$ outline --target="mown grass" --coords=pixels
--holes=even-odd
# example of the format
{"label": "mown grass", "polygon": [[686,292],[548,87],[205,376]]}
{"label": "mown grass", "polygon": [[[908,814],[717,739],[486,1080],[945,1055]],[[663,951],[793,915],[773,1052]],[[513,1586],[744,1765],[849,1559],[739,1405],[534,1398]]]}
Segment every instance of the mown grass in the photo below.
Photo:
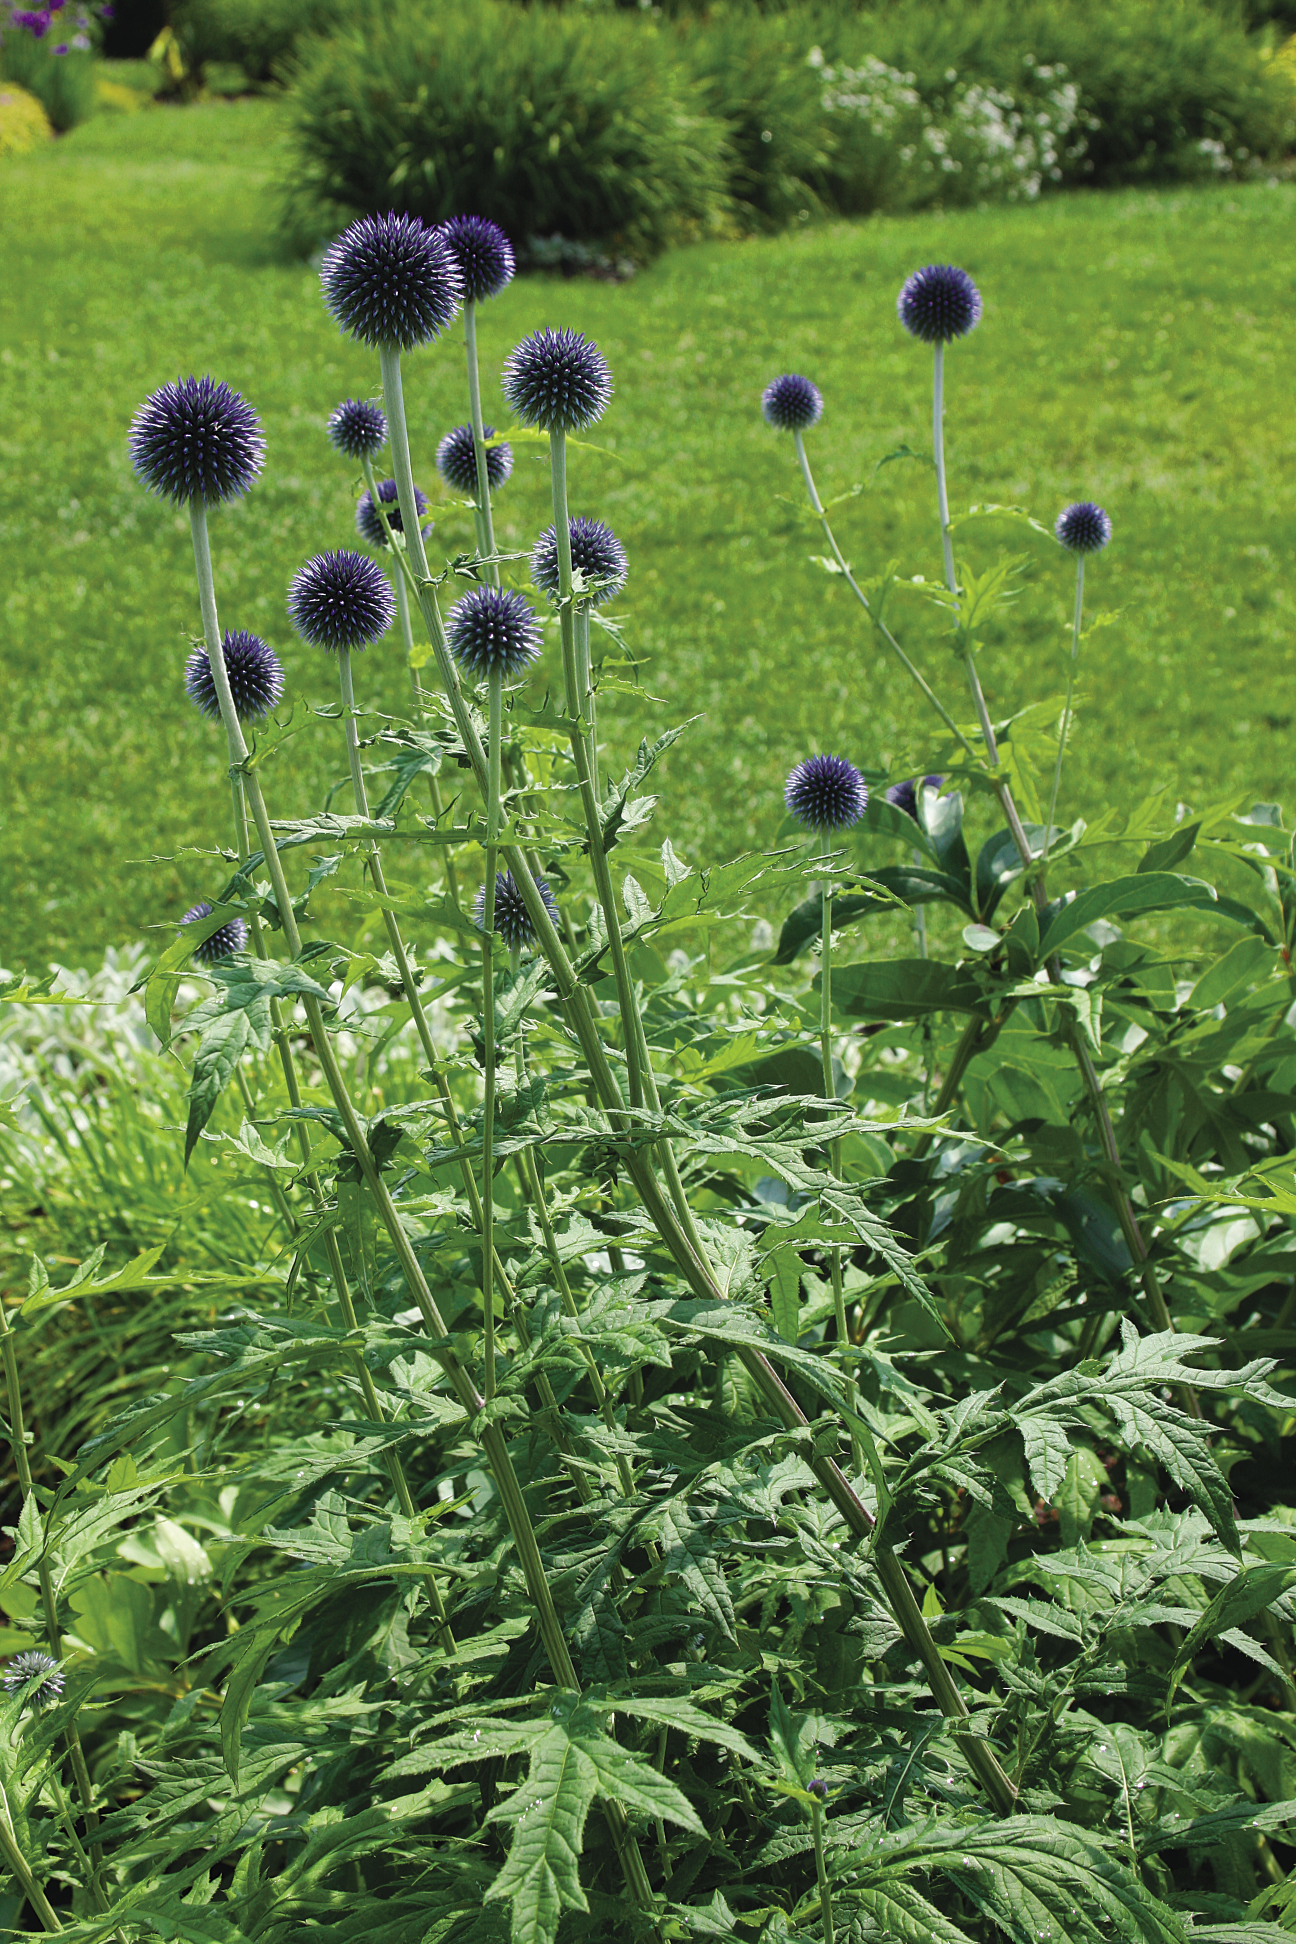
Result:
{"label": "mown grass", "polygon": [[[1279,796],[1286,785],[1296,657],[1289,576],[1296,494],[1284,348],[1290,331],[1292,187],[1070,197],[1038,205],[808,229],[786,238],[684,249],[627,286],[524,278],[489,308],[482,326],[488,415],[503,423],[496,374],[508,346],[539,323],[574,324],[598,339],[618,385],[596,452],[574,456],[573,510],[606,516],[627,541],[633,571],[623,614],[651,696],[604,712],[622,753],[645,730],[702,715],[665,770],[661,831],[701,862],[772,837],[786,767],[811,747],[839,748],[863,763],[921,767],[930,727],[906,678],[880,659],[843,589],[815,568],[790,446],[760,422],[760,387],[782,369],[807,370],[829,401],[811,447],[824,494],[865,486],[839,516],[843,544],[860,572],[938,570],[930,472],[876,460],[929,437],[929,357],[899,331],[893,298],[909,267],[954,259],[974,273],[987,299],[984,324],[951,354],[949,451],[953,501],[1016,501],[1049,521],[1068,498],[1097,497],[1112,511],[1117,538],[1090,578],[1091,600],[1122,615],[1093,641],[1064,806],[1071,815],[1161,789],[1197,805],[1237,792]],[[323,311],[313,270],[277,257],[272,236],[278,124],[273,103],[235,102],[100,118],[0,175],[7,272],[0,290],[0,525],[5,703],[1,716],[0,958],[10,966],[87,962],[210,891],[212,873],[193,857],[147,868],[136,862],[225,836],[221,743],[184,699],[180,673],[197,620],[186,522],[139,490],[126,461],[125,428],[144,393],[178,372],[213,370],[250,396],[266,420],[270,457],[263,485],[212,523],[223,620],[261,632],[283,650],[295,699],[331,701],[333,666],[289,635],[283,593],[302,557],[351,536],[354,480],[323,440],[324,417],[339,397],[375,389],[376,360],[341,338]],[[1039,539],[1025,593],[983,653],[983,676],[997,714],[1061,691],[1072,579],[1064,559]],[[408,383],[421,483],[432,494],[434,441],[464,416],[461,350],[453,340],[411,359]],[[277,756],[272,795],[282,815],[306,809],[338,775],[336,738],[301,735]],[[527,447],[499,507],[502,543],[525,548],[546,519],[546,468]],[[907,642],[947,695],[961,693],[934,614],[912,603],[900,610]],[[365,657],[362,700],[401,711],[406,683],[394,645]],[[464,516],[447,511],[434,543],[449,554],[469,540]],[[979,559],[1017,540],[984,532]]]}

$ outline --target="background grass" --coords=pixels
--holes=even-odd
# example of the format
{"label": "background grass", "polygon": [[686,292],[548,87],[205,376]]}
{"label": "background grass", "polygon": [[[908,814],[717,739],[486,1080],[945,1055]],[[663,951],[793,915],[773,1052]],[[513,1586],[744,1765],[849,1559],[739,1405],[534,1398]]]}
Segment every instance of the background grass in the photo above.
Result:
{"label": "background grass", "polygon": [[[904,772],[923,766],[929,726],[905,678],[879,659],[844,590],[813,567],[791,447],[760,422],[760,388],[783,369],[808,371],[828,400],[811,448],[824,493],[866,488],[839,516],[843,546],[864,574],[897,557],[906,573],[939,571],[929,470],[875,461],[929,436],[929,358],[896,325],[894,295],[907,269],[931,259],[964,263],[987,299],[983,325],[950,355],[949,448],[953,502],[1012,500],[1049,521],[1068,498],[1096,497],[1112,511],[1117,538],[1089,580],[1093,604],[1121,609],[1121,622],[1094,637],[1063,808],[1072,815],[1162,788],[1195,805],[1238,791],[1277,797],[1286,785],[1292,713],[1293,433],[1284,353],[1293,302],[1290,186],[1059,198],[1034,206],[810,228],[788,237],[678,251],[628,286],[526,278],[488,308],[481,327],[488,414],[503,424],[496,374],[510,344],[540,323],[575,325],[599,340],[618,387],[595,452],[573,455],[573,510],[609,518],[630,549],[625,631],[654,697],[602,711],[618,749],[682,716],[703,715],[664,771],[660,834],[702,863],[773,836],[786,768],[819,745]],[[212,522],[223,621],[264,633],[284,654],[294,699],[332,701],[333,666],[290,636],[283,611],[287,580],[308,553],[351,537],[354,481],[322,436],[333,403],[376,389],[376,360],[340,337],[323,311],[313,270],[276,260],[272,242],[278,121],[274,103],[238,101],[99,118],[0,175],[8,273],[0,290],[0,603],[5,706],[0,713],[0,958],[10,966],[89,962],[213,888],[202,859],[125,865],[225,835],[221,741],[185,701],[180,674],[197,621],[186,521],[137,487],[126,459],[125,430],[137,401],[177,372],[214,370],[256,402],[270,438],[265,483]],[[998,714],[1062,689],[1071,579],[1065,560],[1038,540],[1022,600],[983,653],[983,679]],[[432,494],[434,442],[465,415],[458,340],[416,354],[407,379],[419,479]],[[300,735],[277,757],[271,792],[278,815],[304,811],[337,776],[336,738]],[[546,519],[547,475],[536,448],[524,448],[498,512],[502,543],[526,548]],[[911,602],[900,611],[909,647],[948,697],[961,695],[933,613]],[[364,658],[361,701],[398,712],[407,693],[398,650],[389,642]],[[433,544],[448,554],[470,540],[467,519],[447,510]],[[1000,541],[986,528],[973,557],[993,559]]]}

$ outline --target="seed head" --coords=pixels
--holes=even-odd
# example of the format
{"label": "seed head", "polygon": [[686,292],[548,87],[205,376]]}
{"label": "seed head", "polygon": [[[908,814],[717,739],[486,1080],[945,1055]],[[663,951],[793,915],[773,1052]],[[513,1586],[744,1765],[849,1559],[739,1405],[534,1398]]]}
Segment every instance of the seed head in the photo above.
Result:
{"label": "seed head", "polygon": [[817,387],[806,376],[787,374],[772,381],[762,393],[762,412],[767,424],[782,431],[805,431],[818,422],[823,413],[823,398]]}
{"label": "seed head", "polygon": [[847,759],[820,753],[804,760],[790,772],[784,792],[786,806],[798,820],[818,832],[842,829],[854,824],[863,816],[869,795],[862,775]]}
{"label": "seed head", "polygon": [[472,215],[454,216],[438,227],[438,233],[458,265],[463,285],[464,301],[481,301],[497,295],[513,278],[516,266],[512,245],[502,229],[490,219]]}
{"label": "seed head", "polygon": [[522,672],[540,653],[541,631],[531,604],[518,592],[478,586],[455,603],[447,617],[447,634],[450,650],[460,667],[477,681],[498,675],[509,681]]}
{"label": "seed head", "polygon": [[1112,522],[1104,509],[1091,501],[1071,504],[1059,515],[1055,525],[1056,536],[1063,546],[1074,553],[1091,554],[1102,550],[1109,543],[1112,533]]}
{"label": "seed head", "polygon": [[[472,430],[471,426],[459,426],[446,435],[438,445],[435,457],[437,471],[444,480],[458,490],[475,498],[477,494],[477,477]],[[489,488],[493,493],[507,481],[513,468],[513,454],[511,446],[506,442],[485,447],[486,470]],[[483,426],[483,434],[486,439],[494,438],[494,427]]]}
{"label": "seed head", "polygon": [[982,316],[982,301],[978,289],[966,272],[954,266],[934,265],[915,271],[904,283],[897,301],[898,314],[905,329],[921,341],[933,344],[944,343],[969,333]]}
{"label": "seed head", "polygon": [[344,331],[367,345],[407,350],[431,341],[446,327],[461,306],[464,287],[458,266],[439,233],[409,214],[393,212],[358,219],[326,250],[320,272],[326,306]]}
{"label": "seed head", "polygon": [[917,793],[920,788],[930,788],[938,791],[944,782],[942,775],[927,775],[920,779],[907,779],[888,788],[885,793],[886,801],[917,821]]}
{"label": "seed head", "polygon": [[826,1779],[821,1777],[815,1777],[807,1785],[808,1792],[820,1801],[825,1801],[829,1793],[829,1785]]}
{"label": "seed head", "polygon": [[[194,947],[193,957],[201,964],[213,964],[246,949],[249,928],[243,919],[235,917],[220,927]],[[209,901],[201,901],[187,912],[180,921],[183,926],[208,917],[213,908]]]}
{"label": "seed head", "polygon": [[[535,944],[535,930],[512,872],[496,875],[495,886],[494,929],[511,952]],[[559,924],[559,913],[547,880],[533,875],[533,881],[555,926]],[[476,895],[475,918],[478,928],[485,928],[485,888],[484,884]]]}
{"label": "seed head", "polygon": [[[284,672],[276,653],[264,642],[246,631],[226,631],[222,640],[222,653],[237,716],[242,722],[262,718],[281,700],[284,688]],[[187,693],[200,711],[212,718],[220,718],[219,701],[206,647],[195,648],[186,665],[185,682]]]}
{"label": "seed head", "polygon": [[129,448],[136,475],[153,491],[180,504],[195,502],[212,505],[246,492],[264,464],[265,442],[256,413],[240,395],[210,376],[191,377],[166,384],[148,397],[138,409],[130,427]]}
{"label": "seed head", "polygon": [[329,440],[336,450],[345,456],[358,460],[374,458],[387,441],[387,425],[384,411],[373,401],[347,400],[335,407],[328,420],[327,429]]}
{"label": "seed head", "polygon": [[[593,591],[580,597],[585,604],[598,606],[614,598],[625,585],[628,569],[625,549],[608,526],[596,520],[577,518],[568,522],[573,570],[579,570],[586,584],[604,583]],[[560,591],[556,528],[551,525],[539,538],[530,557],[532,582],[552,598],[556,598]]]}
{"label": "seed head", "polygon": [[309,560],[298,572],[291,585],[287,602],[289,618],[300,635],[310,644],[333,651],[359,649],[379,639],[390,628],[395,612],[394,596],[385,574],[369,556],[350,549],[326,552]]}
{"label": "seed head", "polygon": [[575,330],[544,328],[523,340],[509,355],[503,368],[502,387],[507,402],[524,424],[545,431],[577,432],[595,423],[605,411],[612,395],[611,372],[596,346]]}
{"label": "seed head", "polygon": [[10,1661],[4,1677],[4,1685],[11,1695],[29,1687],[28,1701],[33,1705],[40,1706],[54,1703],[62,1694],[65,1682],[64,1673],[59,1663],[48,1654],[40,1650],[27,1650],[18,1654]]}
{"label": "seed head", "polygon": [[[378,548],[387,547],[388,541],[370,493],[367,488],[357,504],[356,521],[357,530],[370,545]],[[394,478],[377,483],[378,499],[386,513],[388,522],[394,532],[403,532],[402,518],[398,501],[398,489]],[[427,500],[416,486],[414,490],[416,511],[420,517],[427,511]],[[430,526],[420,528],[425,539],[431,530]]]}

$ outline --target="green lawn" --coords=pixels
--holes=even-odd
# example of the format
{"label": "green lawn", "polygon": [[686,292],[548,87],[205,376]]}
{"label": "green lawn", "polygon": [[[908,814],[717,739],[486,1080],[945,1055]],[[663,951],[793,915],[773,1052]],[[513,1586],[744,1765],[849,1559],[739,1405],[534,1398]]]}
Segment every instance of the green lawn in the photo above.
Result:
{"label": "green lawn", "polygon": [[[631,552],[626,632],[661,703],[616,707],[617,743],[685,715],[704,714],[665,772],[661,831],[702,862],[772,837],[786,767],[813,747],[837,748],[864,764],[921,762],[928,725],[907,679],[878,657],[845,591],[808,562],[816,541],[781,496],[800,497],[791,448],[760,422],[759,389],[781,369],[808,371],[828,398],[811,446],[824,493],[865,485],[840,518],[844,547],[864,574],[897,556],[907,573],[939,570],[929,471],[876,459],[929,436],[929,357],[899,331],[893,299],[905,271],[926,260],[962,262],[984,290],[985,321],[949,358],[951,498],[1021,502],[1049,521],[1068,498],[1094,496],[1112,511],[1117,538],[1089,579],[1094,603],[1122,610],[1120,624],[1095,637],[1065,806],[1071,814],[1162,786],[1196,804],[1245,788],[1268,798],[1286,789],[1296,661],[1289,566],[1296,532],[1289,361],[1296,191],[1287,186],[1065,199],[1030,207],[822,227],[785,238],[681,250],[629,285],[524,278],[488,309],[482,330],[488,414],[501,424],[497,369],[511,343],[540,323],[573,324],[595,337],[611,360],[618,391],[598,438],[612,453],[573,455],[573,510],[610,518]],[[184,700],[180,673],[197,620],[186,521],[142,493],[126,461],[125,428],[144,393],[178,373],[215,371],[255,401],[270,439],[264,484],[212,523],[223,620],[262,632],[284,652],[294,696],[332,700],[332,665],[288,635],[284,589],[303,557],[352,535],[353,480],[322,434],[337,399],[376,388],[376,360],[342,339],[323,311],[313,271],[278,259],[272,241],[277,132],[272,104],[239,102],[98,118],[38,157],[0,167],[6,274],[0,294],[0,602],[5,705],[0,715],[0,961],[85,963],[212,888],[197,859],[146,869],[136,861],[225,835],[220,741]],[[996,713],[1061,689],[1071,582],[1065,561],[1037,540],[1027,590],[982,660]],[[434,441],[464,415],[460,346],[449,340],[411,359],[407,381],[422,485],[432,493]],[[280,815],[304,809],[336,775],[336,741],[302,735],[278,758],[272,796]],[[503,544],[527,546],[546,517],[546,470],[532,446],[498,505]],[[960,694],[932,612],[912,602],[898,609],[909,646],[946,693]],[[361,669],[362,701],[401,710],[405,680],[395,648],[384,644]],[[467,522],[449,513],[435,541],[448,553],[468,542]]]}

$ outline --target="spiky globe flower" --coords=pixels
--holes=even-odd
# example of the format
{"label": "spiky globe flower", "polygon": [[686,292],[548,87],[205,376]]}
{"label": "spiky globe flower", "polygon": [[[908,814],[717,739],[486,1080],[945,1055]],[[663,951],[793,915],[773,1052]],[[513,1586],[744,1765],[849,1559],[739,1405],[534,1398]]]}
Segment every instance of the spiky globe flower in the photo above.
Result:
{"label": "spiky globe flower", "polygon": [[382,408],[370,400],[346,400],[335,407],[327,422],[327,432],[330,442],[338,452],[350,458],[361,461],[374,458],[387,441],[387,422]]}
{"label": "spiky globe flower", "polygon": [[472,590],[452,606],[446,622],[449,647],[459,667],[476,680],[485,680],[497,675],[508,681],[521,673],[540,653],[541,632],[536,615],[529,602],[519,592],[482,586]]}
{"label": "spiky globe flower", "polygon": [[449,324],[463,301],[463,284],[458,265],[438,231],[406,212],[363,217],[352,223],[325,253],[320,270],[325,304],[339,325],[352,336],[371,347],[408,350],[432,340]]}
{"label": "spiky globe flower", "polygon": [[907,779],[888,788],[885,793],[885,800],[917,822],[917,793],[920,788],[929,788],[939,791],[944,781],[943,775],[928,775],[918,779]]}
{"label": "spiky globe flower", "polygon": [[1100,552],[1110,541],[1112,533],[1111,519],[1104,509],[1092,502],[1080,502],[1067,506],[1055,522],[1055,534],[1063,546],[1074,553],[1088,554]]}
{"label": "spiky globe flower", "polygon": [[847,828],[863,816],[868,800],[868,792],[861,773],[847,759],[827,754],[819,754],[805,759],[794,767],[787,780],[784,795],[787,808],[800,821],[814,831],[821,832]]}
{"label": "spiky globe flower", "polygon": [[819,421],[823,413],[824,401],[817,387],[806,376],[786,374],[772,381],[762,393],[762,414],[767,424],[779,430],[795,432],[807,430]]}
{"label": "spiky globe flower", "polygon": [[265,440],[255,412],[245,400],[221,380],[191,377],[162,385],[137,410],[130,427],[129,448],[135,473],[153,492],[181,504],[199,502],[209,506],[244,494],[249,488],[264,464]]}
{"label": "spiky globe flower", "polygon": [[[236,714],[241,722],[263,718],[282,699],[285,678],[281,663],[272,648],[248,631],[225,631],[221,649]],[[195,648],[186,665],[185,684],[188,695],[202,713],[216,720],[221,709],[206,647]]]}
{"label": "spiky globe flower", "polygon": [[52,1704],[62,1695],[65,1682],[64,1672],[57,1660],[42,1650],[26,1650],[16,1655],[10,1662],[4,1676],[4,1685],[11,1695],[27,1688],[32,1683],[37,1683],[28,1694],[29,1701],[36,1706]]}
{"label": "spiky globe flower", "polygon": [[830,1792],[830,1785],[824,1777],[815,1777],[807,1785],[808,1793],[821,1802],[827,1799]]}
{"label": "spiky globe flower", "polygon": [[458,215],[439,225],[438,233],[448,247],[458,266],[463,284],[464,301],[481,301],[497,295],[513,278],[516,266],[512,245],[503,230],[491,220],[476,215]]}
{"label": "spiky globe flower", "polygon": [[[494,929],[510,951],[518,951],[535,943],[535,930],[518,885],[511,873],[497,874],[495,882]],[[555,926],[559,924],[559,913],[547,880],[533,875],[533,882]],[[484,929],[486,888],[483,884],[477,895],[475,907],[475,919],[478,927]]]}
{"label": "spiky globe flower", "polygon": [[396,603],[388,579],[376,562],[358,551],[348,549],[325,552],[310,559],[295,576],[288,595],[288,615],[294,627],[308,643],[332,651],[359,649],[379,639],[392,626]]}
{"label": "spiky globe flower", "polygon": [[[568,522],[573,570],[579,570],[586,584],[602,582],[595,590],[580,597],[584,603],[596,606],[613,599],[625,585],[628,569],[625,548],[606,524],[586,518],[576,518]],[[533,583],[554,599],[560,593],[556,527],[550,526],[540,537],[533,550],[530,564]]]}
{"label": "spiky globe flower", "polygon": [[900,320],[907,332],[926,343],[941,344],[970,333],[982,315],[982,297],[970,276],[960,268],[947,265],[932,265],[913,272],[902,287],[896,304]]}
{"label": "spiky globe flower", "polygon": [[[356,524],[358,532],[372,546],[382,548],[389,544],[381,520],[368,488],[357,503]],[[394,478],[377,483],[377,494],[390,526],[395,533],[403,532],[402,518],[398,501],[398,489]],[[416,511],[420,517],[427,511],[428,501],[416,486],[414,490]],[[420,528],[424,539],[431,530],[430,526]]]}
{"label": "spiky globe flower", "polygon": [[[446,435],[437,446],[435,461],[438,473],[447,483],[464,493],[476,498],[477,476],[472,428],[468,426],[459,426]],[[510,477],[513,467],[513,450],[506,441],[484,447],[488,485],[492,492],[498,490]],[[494,427],[483,426],[483,437],[488,440],[494,438]]]}
{"label": "spiky globe flower", "polygon": [[606,409],[613,391],[610,369],[596,346],[574,330],[544,328],[524,339],[507,357],[502,374],[502,387],[506,400],[523,424],[548,432],[576,432],[594,424]]}
{"label": "spiky globe flower", "polygon": [[[246,949],[249,928],[243,919],[236,917],[223,924],[195,946],[193,956],[200,964],[209,965],[220,961]],[[201,901],[182,916],[181,926],[197,922],[209,916],[213,908],[209,901]]]}

